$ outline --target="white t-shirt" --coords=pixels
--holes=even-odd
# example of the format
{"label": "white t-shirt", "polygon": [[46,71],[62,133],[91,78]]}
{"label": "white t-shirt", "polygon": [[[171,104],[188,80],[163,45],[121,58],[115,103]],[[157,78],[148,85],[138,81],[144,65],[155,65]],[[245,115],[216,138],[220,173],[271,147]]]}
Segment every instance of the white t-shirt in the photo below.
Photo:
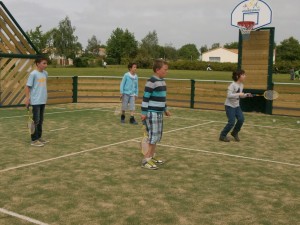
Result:
{"label": "white t-shirt", "polygon": [[243,83],[232,82],[228,87],[227,92],[227,97],[225,103],[225,105],[235,108],[240,106],[239,102],[240,100],[240,93],[243,92]]}

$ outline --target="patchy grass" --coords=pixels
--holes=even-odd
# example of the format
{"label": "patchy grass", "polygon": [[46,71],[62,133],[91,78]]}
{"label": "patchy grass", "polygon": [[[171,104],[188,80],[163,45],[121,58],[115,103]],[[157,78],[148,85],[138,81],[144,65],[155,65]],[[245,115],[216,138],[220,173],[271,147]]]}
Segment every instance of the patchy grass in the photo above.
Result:
{"label": "patchy grass", "polygon": [[[0,168],[0,207],[38,220],[50,224],[124,224],[133,225],[146,224],[199,225],[220,224],[244,225],[253,224],[297,224],[300,220],[300,157],[298,153],[300,128],[299,118],[274,116],[250,113],[245,113],[246,121],[240,134],[241,142],[222,143],[218,141],[219,134],[226,122],[226,117],[224,112],[172,108],[173,117],[165,118],[163,139],[157,153],[167,161],[156,172],[140,168],[141,156],[138,142],[143,135],[141,125],[133,126],[127,123],[123,125],[119,123],[119,117],[114,115],[115,104],[68,104],[46,106],[44,137],[51,142],[42,148],[34,148],[29,145],[29,136],[26,130],[26,111],[22,108],[0,108],[1,155]],[[13,224],[29,224],[28,222],[0,213],[0,223],[4,225]]]}

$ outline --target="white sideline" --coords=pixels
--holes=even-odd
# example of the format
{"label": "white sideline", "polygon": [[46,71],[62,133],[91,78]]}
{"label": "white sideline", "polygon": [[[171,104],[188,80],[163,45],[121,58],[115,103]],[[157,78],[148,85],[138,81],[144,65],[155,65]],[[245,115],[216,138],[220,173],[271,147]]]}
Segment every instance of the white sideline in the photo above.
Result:
{"label": "white sideline", "polygon": [[[77,110],[67,111],[55,112],[49,113],[45,113],[45,115],[60,114],[65,113],[69,113],[85,111],[90,111],[97,110],[105,112],[113,112],[116,110],[110,110],[102,108],[92,108],[88,109]],[[300,131],[300,129],[287,128],[281,127],[268,126],[258,125],[253,125],[244,123],[244,126],[250,126],[266,128],[275,129],[287,130],[294,131]],[[187,120],[193,120],[197,121],[201,120],[204,121],[206,120],[199,119],[189,118],[174,116],[169,117],[171,118],[175,118]],[[25,117],[28,115],[23,115],[19,116],[5,117],[0,117],[0,119],[5,119],[18,118]],[[225,124],[228,122],[224,121],[211,121],[209,122],[221,123]]]}
{"label": "white sideline", "polygon": [[283,162],[271,160],[263,159],[258,158],[250,157],[243,156],[230,154],[224,153],[215,152],[204,150],[195,149],[191,148],[182,147],[167,145],[161,144],[157,144],[160,146],[166,147],[179,149],[184,150],[200,152],[210,154],[220,155],[225,156],[239,158],[255,161],[259,161],[271,163],[278,164],[287,165],[289,166],[300,167],[300,164],[296,164]]}
{"label": "white sideline", "polygon": [[65,128],[61,128],[50,130],[49,131],[49,132],[58,131],[68,129],[68,127],[63,127]]}
{"label": "white sideline", "polygon": [[10,215],[10,216],[18,218],[34,224],[41,225],[48,225],[47,223],[43,223],[43,222],[36,220],[26,216],[21,215],[11,211],[9,211],[3,208],[0,208],[0,212],[4,214]]}
{"label": "white sideline", "polygon": [[[107,111],[112,112],[112,110],[105,110],[101,108],[91,108],[93,109],[89,108],[91,109],[82,109],[78,110],[66,111],[55,112],[49,113],[45,113],[45,115],[59,114],[66,113],[80,112],[85,111],[91,111],[95,110],[104,111],[104,112]],[[0,117],[0,119],[8,119],[17,118],[26,117],[29,115],[22,115],[18,116],[4,117]]]}
{"label": "white sideline", "polygon": [[25,164],[18,166],[5,169],[1,170],[0,169],[0,173],[6,172],[12,170],[13,170],[30,166],[44,163],[45,162],[53,161],[59,159],[68,157],[84,153],[100,149],[112,146],[117,145],[128,142],[135,140],[136,139],[131,139],[129,140],[123,141],[107,145],[94,148],[81,151],[68,154],[52,158],[35,162],[27,164]]}
{"label": "white sideline", "polygon": [[[84,153],[93,151],[104,148],[121,144],[137,140],[138,139],[143,138],[141,137],[137,137],[139,138],[135,138],[119,142],[102,146],[94,148],[81,151],[68,154],[52,158],[35,162],[27,164],[23,164],[15,167],[5,168],[7,169],[0,170],[0,173],[2,173],[13,170],[17,169],[31,166],[44,163],[46,162],[53,161],[59,159],[68,157]],[[191,126],[180,128],[164,132],[164,133],[168,133],[173,132],[180,130],[187,129],[194,127],[208,124],[213,122],[208,122],[206,123],[198,124]]]}

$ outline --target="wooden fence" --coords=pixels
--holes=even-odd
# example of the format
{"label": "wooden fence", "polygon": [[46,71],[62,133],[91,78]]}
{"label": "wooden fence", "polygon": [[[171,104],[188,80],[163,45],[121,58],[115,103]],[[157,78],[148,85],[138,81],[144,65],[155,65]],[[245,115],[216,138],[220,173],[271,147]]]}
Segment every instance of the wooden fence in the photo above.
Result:
{"label": "wooden fence", "polygon": [[[120,103],[120,87],[121,77],[85,77],[49,77],[48,86],[49,104],[66,103],[76,102],[81,103],[101,103],[105,102],[110,103]],[[226,92],[230,81],[199,80],[177,79],[166,79],[167,85],[167,100],[169,106],[201,109],[220,110],[224,110],[224,103],[226,96]],[[274,89],[280,93],[280,96],[277,100],[273,101],[273,114],[281,115],[300,116],[300,84],[292,84],[274,83]],[[147,78],[139,78],[139,97],[137,103],[141,103],[145,83]]]}

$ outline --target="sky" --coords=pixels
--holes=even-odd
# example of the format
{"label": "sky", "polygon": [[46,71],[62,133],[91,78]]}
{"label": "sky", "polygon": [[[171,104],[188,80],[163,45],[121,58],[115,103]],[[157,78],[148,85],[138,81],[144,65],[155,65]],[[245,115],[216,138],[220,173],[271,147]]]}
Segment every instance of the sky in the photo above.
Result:
{"label": "sky", "polygon": [[[43,0],[3,0],[3,2],[25,32],[34,29],[41,24],[43,33],[57,26],[67,15],[76,29],[75,34],[82,45],[86,47],[88,39],[95,35],[101,44],[105,44],[112,32],[118,27],[133,33],[137,41],[141,41],[149,32],[154,30],[158,33],[159,44],[162,46],[169,45],[178,48],[186,44],[195,44],[199,48],[205,45],[209,47],[214,43],[224,44],[238,41],[238,29],[231,26],[231,11],[242,1],[240,0],[141,0],[51,0],[47,1]],[[300,1],[296,0],[263,0],[271,7],[273,14],[272,22],[268,27],[275,27],[275,40],[277,44],[286,39],[292,36],[300,41],[299,16]]]}

